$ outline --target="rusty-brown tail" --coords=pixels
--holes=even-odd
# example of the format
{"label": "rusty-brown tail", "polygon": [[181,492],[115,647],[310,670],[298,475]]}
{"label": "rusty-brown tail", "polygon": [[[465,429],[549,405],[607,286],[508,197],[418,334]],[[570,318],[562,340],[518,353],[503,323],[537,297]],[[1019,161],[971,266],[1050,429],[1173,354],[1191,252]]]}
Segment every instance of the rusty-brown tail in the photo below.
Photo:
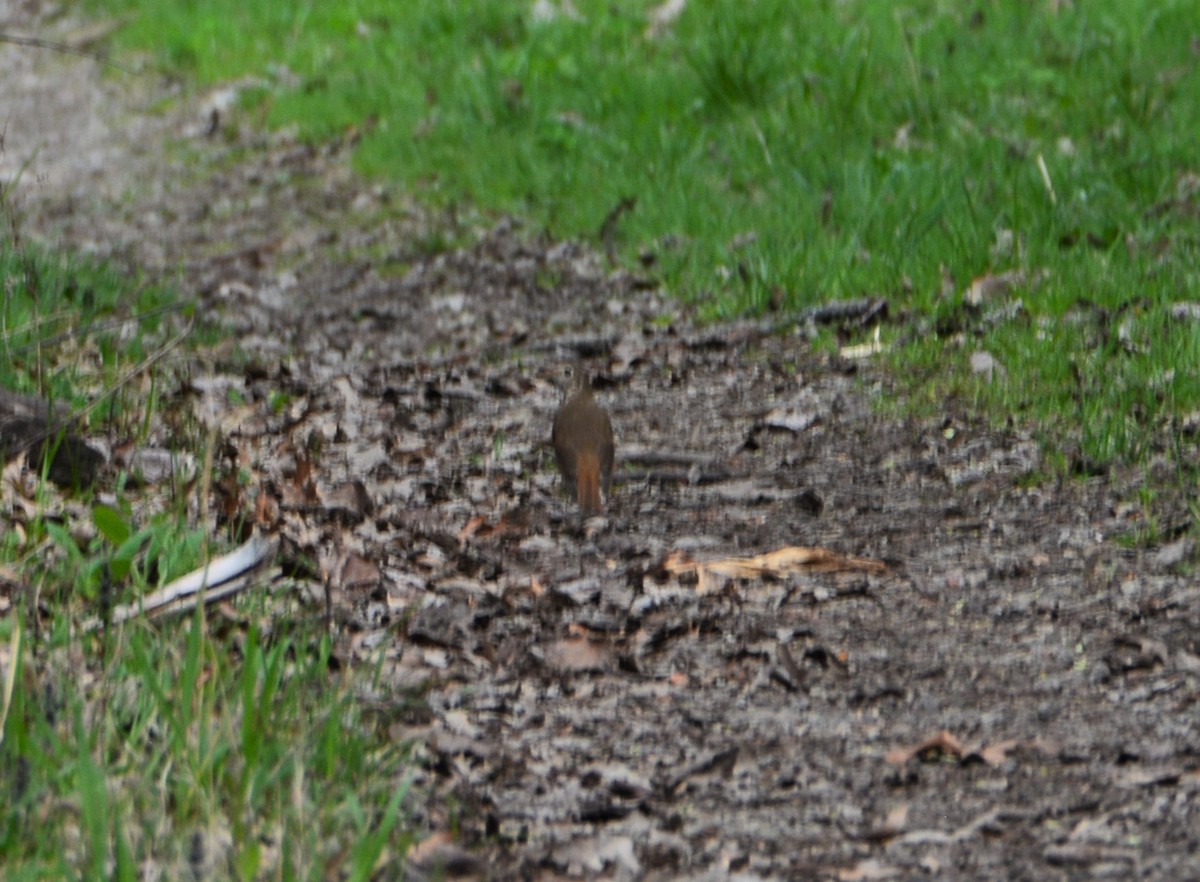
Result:
{"label": "rusty-brown tail", "polygon": [[580,451],[576,465],[577,471],[577,501],[582,511],[586,513],[598,513],[601,509],[600,482],[600,462],[597,454],[594,450]]}

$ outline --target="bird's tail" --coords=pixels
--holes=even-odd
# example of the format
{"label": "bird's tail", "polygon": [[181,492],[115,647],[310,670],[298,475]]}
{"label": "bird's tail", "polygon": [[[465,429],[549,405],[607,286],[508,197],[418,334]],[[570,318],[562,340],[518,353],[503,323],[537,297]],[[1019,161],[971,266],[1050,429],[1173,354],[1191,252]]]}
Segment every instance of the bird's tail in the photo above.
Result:
{"label": "bird's tail", "polygon": [[600,490],[600,466],[598,456],[594,451],[582,452],[577,463],[577,500],[582,511],[590,514],[599,512],[602,508]]}

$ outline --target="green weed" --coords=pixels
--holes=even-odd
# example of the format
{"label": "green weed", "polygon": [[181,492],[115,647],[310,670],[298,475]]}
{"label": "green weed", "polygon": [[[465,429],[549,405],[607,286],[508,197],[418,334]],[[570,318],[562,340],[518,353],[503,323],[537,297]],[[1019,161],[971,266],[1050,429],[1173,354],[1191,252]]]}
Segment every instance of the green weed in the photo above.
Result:
{"label": "green weed", "polygon": [[[1197,191],[1188,189],[1200,116],[1200,82],[1194,50],[1200,1],[1175,0],[1147,9],[1112,0],[1091,3],[963,4],[937,0],[795,4],[779,0],[693,2],[673,25],[651,34],[647,2],[582,0],[571,13],[538,20],[527,2],[459,4],[436,0],[397,4],[374,0],[336,7],[223,1],[181,7],[165,0],[104,0],[105,7],[131,16],[119,40],[206,83],[257,76],[248,100],[270,125],[292,125],[314,141],[358,132],[355,164],[366,174],[391,178],[440,206],[464,204],[529,215],[559,235],[600,237],[605,218],[631,198],[637,203],[604,233],[604,245],[631,261],[639,257],[674,291],[713,318],[869,294],[888,296],[894,315],[931,317],[897,334],[896,368],[930,387],[902,391],[937,401],[973,382],[953,351],[984,345],[1005,365],[1005,379],[970,394],[989,413],[1049,423],[1058,442],[1079,442],[1100,461],[1143,457],[1156,421],[1200,403],[1187,355],[1195,346],[1191,323],[1164,319],[1170,305],[1196,288]],[[1011,320],[981,328],[956,320],[957,298],[974,277],[1013,268],[1044,275],[1044,282],[1021,292],[1023,310]],[[1112,318],[1127,310],[1148,348],[1128,357],[1080,336],[1071,311],[1081,302]],[[1144,391],[1174,367],[1168,390]]]}
{"label": "green weed", "polygon": [[[321,622],[278,618],[278,600],[258,597],[239,604],[238,624],[197,614],[181,621],[113,623],[113,610],[202,565],[215,541],[191,519],[183,486],[162,488],[157,499],[122,476],[103,485],[104,502],[92,487],[75,488],[68,495],[46,483],[29,484],[15,471],[4,483],[6,517],[0,536],[0,859],[5,880],[175,878],[322,879],[343,860],[353,878],[399,874],[405,843],[402,807],[408,788],[404,756],[354,702],[355,678],[332,675],[329,641]],[[147,356],[157,352],[187,309],[165,289],[144,285],[111,268],[66,259],[12,241],[0,239],[0,386],[40,395],[78,410],[99,398],[106,406],[91,413],[117,438],[143,437],[174,399],[170,367],[159,361],[136,397],[123,398],[121,385]],[[165,441],[194,454],[206,441],[176,418],[181,434]]]}
{"label": "green weed", "polygon": [[[396,825],[408,787],[399,748],[388,748],[362,719],[349,690],[329,677],[329,642],[303,630],[269,636],[253,625],[240,634],[211,638],[202,617],[158,627],[133,622],[119,634],[79,638],[56,635],[23,656],[0,748],[0,789],[5,793],[0,818],[0,849],[6,856],[6,878],[138,878],[132,868],[156,867],[166,877],[255,878],[266,870],[293,878],[324,878],[324,866],[346,848],[359,879],[379,869]],[[6,619],[7,627],[18,627],[22,616]],[[61,666],[76,665],[71,677]]]}

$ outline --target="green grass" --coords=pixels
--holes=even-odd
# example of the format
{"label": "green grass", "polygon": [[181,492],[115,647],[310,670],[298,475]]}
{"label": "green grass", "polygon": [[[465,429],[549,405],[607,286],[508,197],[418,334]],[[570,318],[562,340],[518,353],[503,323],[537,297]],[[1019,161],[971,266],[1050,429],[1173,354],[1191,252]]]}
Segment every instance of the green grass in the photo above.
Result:
{"label": "green grass", "polygon": [[171,295],[163,288],[124,278],[115,269],[73,257],[52,254],[33,247],[14,246],[9,231],[0,231],[0,283],[4,285],[0,311],[0,386],[77,406],[83,403],[89,390],[95,391],[117,381],[121,373],[148,356],[154,344],[146,340],[158,332],[167,313],[185,311],[172,306]]}
{"label": "green grass", "polygon": [[[560,234],[594,233],[623,197],[638,197],[637,207],[621,227],[630,250],[658,250],[668,279],[722,313],[762,306],[772,286],[781,286],[793,305],[868,291],[892,292],[911,279],[916,305],[927,305],[939,286],[941,264],[965,281],[986,268],[997,227],[1019,229],[1034,263],[1064,264],[1058,241],[1073,232],[1128,232],[1146,226],[1140,216],[1189,166],[1199,93],[1190,46],[1200,8],[1195,2],[1165,3],[1147,15],[1115,0],[1052,13],[1048,4],[983,4],[980,24],[956,2],[797,4],[781,1],[692,3],[669,37],[645,38],[645,2],[578,2],[584,20],[532,21],[529,3],[368,2],[328,5],[217,2],[182,6],[172,2],[110,0],[108,6],[136,13],[121,39],[208,83],[258,75],[268,87],[253,93],[269,123],[297,125],[304,136],[321,140],[355,128],[366,133],[355,160],[365,172],[398,178],[433,198],[530,213]],[[1043,154],[1061,200],[1051,205],[1035,161]],[[656,247],[668,235],[685,239],[677,253]],[[1086,258],[1064,262],[1095,275]],[[758,238],[741,249],[732,247],[747,233]],[[910,148],[895,146],[905,128]]]}
{"label": "green grass", "polygon": [[[144,489],[120,476],[103,480],[104,502],[91,487],[65,491],[37,478],[38,462],[31,473],[8,469],[0,488],[5,514],[0,536],[0,875],[7,881],[53,879],[217,878],[354,879],[399,875],[408,835],[400,824],[408,782],[405,755],[356,697],[373,672],[333,673],[326,627],[257,588],[237,604],[238,619],[133,620],[106,630],[87,630],[103,613],[200,566],[220,543],[196,517],[196,486],[180,480]],[[90,415],[91,434],[146,444],[147,427],[154,427],[156,442],[201,458],[209,438],[183,414],[163,415],[180,402],[169,356],[142,373],[138,366],[168,345],[191,311],[170,292],[109,267],[45,252],[21,242],[19,225],[0,199],[0,286],[0,387],[37,394],[75,407],[103,400]],[[184,346],[211,340],[212,328],[197,328]]]}
{"label": "green grass", "polygon": [[[605,219],[628,196],[638,200],[604,243],[628,261],[645,260],[671,289],[713,318],[875,293],[912,324],[887,332],[904,343],[893,359],[915,400],[962,396],[999,419],[1012,415],[1041,424],[1056,443],[1078,443],[1095,460],[1139,460],[1156,442],[1151,432],[1200,405],[1194,323],[1169,319],[1168,306],[1197,289],[1198,197],[1156,212],[1194,165],[1195,132],[1200,130],[1200,76],[1193,46],[1200,29],[1199,0],[1173,0],[1148,7],[1111,0],[1075,4],[858,0],[804,4],[775,0],[694,3],[657,39],[647,36],[648,1],[577,0],[579,15],[536,21],[526,0],[469,5],[437,0],[327,4],[93,0],[92,7],[130,16],[118,39],[122,55],[138,50],[204,84],[257,76],[260,86],[247,92],[250,123],[295,126],[306,139],[361,135],[354,162],[363,173],[399,180],[431,202],[522,213],[559,235],[598,237]],[[984,326],[961,313],[958,295],[975,276],[1015,268],[1048,274],[1034,290],[1017,291],[1026,309],[1010,321]],[[987,347],[1006,367],[1006,379],[982,388],[963,366],[975,347]],[[1070,313],[1083,302],[1112,325],[1081,334]],[[1115,349],[1118,319],[1144,348]],[[992,245],[1010,233],[1018,246],[997,254]],[[945,275],[955,280],[955,296],[941,296]]]}
{"label": "green grass", "polygon": [[[201,86],[251,77],[259,84],[247,90],[242,115],[224,124],[295,126],[305,138],[360,137],[354,161],[366,173],[409,186],[432,205],[521,213],[559,235],[591,237],[623,260],[645,264],[678,295],[712,318],[862,295],[887,296],[892,316],[883,330],[905,407],[937,413],[948,403],[1033,425],[1052,451],[1101,465],[1167,456],[1181,488],[1194,484],[1195,442],[1182,429],[1184,417],[1200,412],[1198,322],[1171,317],[1175,302],[1197,298],[1200,188],[1189,189],[1200,112],[1200,2],[696,2],[659,38],[645,36],[649,2],[574,0],[581,17],[534,21],[529,0],[343,3],[88,0],[94,11],[123,15],[117,50],[124,60],[137,51]],[[256,594],[238,603],[239,619],[136,622],[108,632],[82,633],[79,625],[105,603],[125,601],[195,566],[216,548],[190,514],[186,486],[148,505],[120,480],[106,504],[40,487],[25,517],[9,519],[0,543],[0,669],[14,672],[11,696],[0,690],[0,851],[5,879],[132,877],[158,869],[164,878],[366,878],[399,876],[406,838],[399,810],[407,790],[404,754],[357,700],[363,671],[331,675],[327,637],[321,627]],[[120,377],[166,341],[175,307],[169,293],[117,272],[24,247],[6,228],[0,237],[0,384],[79,406],[115,388]],[[117,395],[92,428],[139,439],[163,404],[170,373],[156,368],[149,395]],[[1015,269],[1037,278],[977,313],[963,306],[961,292],[977,276]],[[1005,374],[989,382],[970,375],[968,358],[975,349],[991,352]],[[192,429],[170,441],[202,456],[205,439]],[[604,220],[626,199],[637,198],[604,242]],[[1152,486],[1140,497],[1155,532]]]}
{"label": "green grass", "polygon": [[[349,688],[330,674],[327,638],[293,625],[285,635],[249,624],[211,636],[202,620],[195,617],[160,627],[136,621],[117,634],[84,636],[58,633],[37,638],[36,649],[24,653],[0,748],[0,845],[6,880],[86,878],[136,879],[151,867],[169,878],[287,879],[370,878],[373,871],[397,874],[405,838],[395,830],[408,786],[401,751],[378,733]],[[9,646],[20,615],[0,620],[0,637]]]}

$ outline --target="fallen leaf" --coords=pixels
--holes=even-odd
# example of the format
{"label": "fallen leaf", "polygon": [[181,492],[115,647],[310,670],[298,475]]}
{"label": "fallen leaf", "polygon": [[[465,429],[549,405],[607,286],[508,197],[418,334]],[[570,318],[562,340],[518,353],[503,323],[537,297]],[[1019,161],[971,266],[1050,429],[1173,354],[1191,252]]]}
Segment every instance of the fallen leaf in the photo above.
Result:
{"label": "fallen leaf", "polygon": [[557,641],[546,648],[545,659],[548,666],[560,672],[602,672],[610,667],[611,652],[605,645],[580,637]]}
{"label": "fallen leaf", "polygon": [[340,574],[340,588],[364,588],[377,585],[381,577],[380,571],[374,562],[356,553],[351,553],[346,559]]}
{"label": "fallen leaf", "polygon": [[1009,739],[981,748],[977,754],[989,765],[995,766],[1003,763],[1007,758],[1008,754],[1018,747],[1022,746],[1022,742],[1015,739]]}
{"label": "fallen leaf", "polygon": [[666,0],[648,12],[649,23],[645,35],[647,39],[657,39],[670,30],[686,8],[687,0]]}
{"label": "fallen leaf", "polygon": [[470,518],[457,535],[456,538],[461,544],[471,537],[486,523],[486,518],[479,516],[475,516]]}
{"label": "fallen leaf", "polygon": [[253,520],[255,524],[265,529],[274,528],[279,518],[279,511],[278,506],[267,491],[260,490],[255,501]]}
{"label": "fallen leaf", "polygon": [[885,755],[885,759],[889,764],[902,765],[915,757],[934,758],[947,755],[961,759],[966,753],[965,749],[961,742],[947,730],[942,730],[934,735],[912,746],[894,749]]}
{"label": "fallen leaf", "polygon": [[971,372],[989,382],[996,376],[1002,377],[1006,374],[1004,367],[989,353],[985,351],[977,351],[972,353],[969,360]]}
{"label": "fallen leaf", "polygon": [[469,519],[456,536],[460,544],[464,544],[471,539],[485,540],[502,538],[511,536],[524,538],[528,537],[529,531],[528,517],[519,512],[507,512],[494,522],[481,515],[474,516]]}
{"label": "fallen leaf", "polygon": [[773,409],[767,413],[763,419],[763,423],[766,427],[781,429],[797,434],[812,426],[817,421],[818,416],[814,411],[795,406],[787,406]]}
{"label": "fallen leaf", "polygon": [[866,343],[844,346],[838,351],[841,357],[848,360],[854,360],[867,358],[885,351],[886,347],[881,343],[879,326],[874,329],[872,340]]}
{"label": "fallen leaf", "polygon": [[634,849],[632,839],[627,836],[606,836],[598,835],[590,838],[575,839],[556,849],[549,859],[566,871],[567,875],[574,877],[598,878],[609,866],[616,870],[609,878],[639,878],[642,874],[642,868]]}
{"label": "fallen leaf", "polygon": [[189,454],[176,452],[162,448],[147,447],[130,449],[124,451],[119,463],[143,483],[149,485],[159,484],[168,479],[174,479],[181,483],[185,483],[193,479],[196,471],[194,458]]}
{"label": "fallen leaf", "polygon": [[326,494],[324,502],[326,510],[330,515],[341,517],[346,523],[360,524],[373,510],[373,504],[370,495],[362,481],[356,479],[340,483]]}
{"label": "fallen leaf", "polygon": [[901,874],[897,868],[882,863],[875,859],[867,859],[858,863],[852,867],[837,871],[837,878],[843,882],[870,882],[874,880],[893,878]]}
{"label": "fallen leaf", "polygon": [[970,308],[981,308],[985,303],[1005,295],[1015,288],[1025,286],[1034,287],[1047,275],[1044,270],[1031,274],[1021,269],[1017,269],[995,274],[988,274],[975,278],[963,294],[963,303]]}
{"label": "fallen leaf", "polygon": [[778,578],[801,573],[882,572],[888,568],[884,562],[868,558],[848,557],[821,547],[804,547],[788,546],[766,554],[743,558],[727,558],[706,562],[695,562],[682,552],[670,552],[663,561],[662,569],[672,575],[696,574],[697,579],[697,591],[702,594],[709,593],[719,587],[717,577],[732,579],[752,579],[770,576]]}
{"label": "fallen leaf", "polygon": [[903,834],[907,828],[909,808],[906,803],[893,809],[889,812],[882,825],[871,829],[861,836],[863,840],[871,842],[886,842]]}
{"label": "fallen leaf", "polygon": [[410,848],[406,856],[409,872],[413,878],[435,878],[461,880],[484,878],[486,868],[480,859],[466,851],[457,844],[450,833],[440,830]]}
{"label": "fallen leaf", "polygon": [[298,490],[307,490],[311,492],[312,484],[315,474],[313,460],[298,449],[296,453],[296,466],[292,481],[292,486]]}

